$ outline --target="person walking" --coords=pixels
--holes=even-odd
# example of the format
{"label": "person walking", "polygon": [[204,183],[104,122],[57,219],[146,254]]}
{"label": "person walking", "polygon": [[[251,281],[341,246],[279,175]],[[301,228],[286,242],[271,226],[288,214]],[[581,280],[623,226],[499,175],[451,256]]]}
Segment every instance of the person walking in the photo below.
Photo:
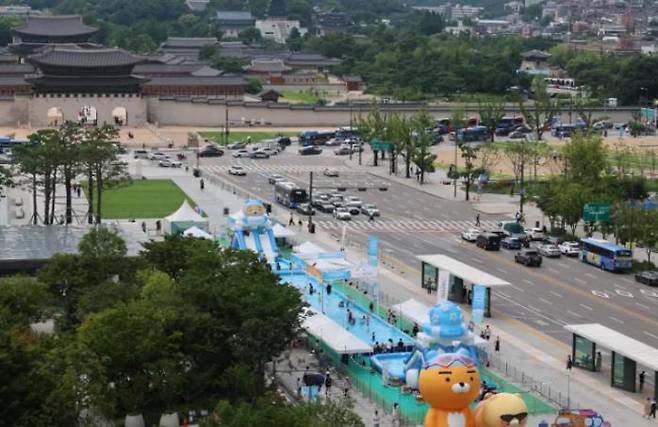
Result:
{"label": "person walking", "polygon": [[647,397],[643,408],[643,418],[649,419],[650,418],[652,402],[651,398]]}
{"label": "person walking", "polygon": [[377,410],[375,410],[374,415],[372,420],[373,426],[374,427],[380,427],[380,418]]}
{"label": "person walking", "polygon": [[480,219],[480,214],[478,214],[480,213],[476,214],[475,225],[476,227],[480,227],[481,226]]}
{"label": "person walking", "polygon": [[639,377],[639,392],[642,392],[644,386],[646,373],[644,370],[640,372]]}
{"label": "person walking", "polygon": [[200,189],[203,191],[205,187],[205,183],[203,179],[201,179],[200,182]]}
{"label": "person walking", "polygon": [[496,354],[500,352],[500,337],[498,336],[497,335],[494,346]]}
{"label": "person walking", "polygon": [[295,222],[294,223],[294,218],[292,212],[290,214],[290,218],[288,224],[289,226],[293,226]]}
{"label": "person walking", "polygon": [[80,198],[81,196],[81,186],[80,184],[76,184],[76,189],[77,197]]}
{"label": "person walking", "polygon": [[571,355],[568,355],[566,365],[566,369],[569,371],[571,371],[573,366],[573,364],[572,360]]}
{"label": "person walking", "polygon": [[595,367],[596,371],[601,371],[602,361],[602,355],[600,351],[597,351],[596,356],[595,363]]}
{"label": "person walking", "polygon": [[327,396],[328,398],[330,387],[331,389],[332,383],[332,379],[328,370],[326,373],[324,384],[325,386],[325,396]]}
{"label": "person walking", "polygon": [[392,425],[393,427],[397,427],[400,425],[399,420],[400,422],[399,411],[399,405],[398,403],[394,403],[393,405],[391,414],[392,418]]}
{"label": "person walking", "polygon": [[374,215],[373,213],[369,213],[368,223],[369,222],[374,222]]}
{"label": "person walking", "polygon": [[656,418],[656,409],[657,403],[655,397],[651,402],[650,415],[655,421]]}

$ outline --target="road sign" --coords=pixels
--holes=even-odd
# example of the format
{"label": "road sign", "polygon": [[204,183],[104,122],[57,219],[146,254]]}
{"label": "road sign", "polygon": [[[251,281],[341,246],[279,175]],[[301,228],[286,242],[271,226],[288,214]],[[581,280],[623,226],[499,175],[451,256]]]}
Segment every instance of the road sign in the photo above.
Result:
{"label": "road sign", "polygon": [[370,145],[373,151],[392,151],[393,147],[393,143],[391,142],[383,141],[378,139],[374,139],[370,141]]}
{"label": "road sign", "polygon": [[589,203],[584,206],[583,215],[583,220],[587,222],[610,222],[610,205],[606,203]]}

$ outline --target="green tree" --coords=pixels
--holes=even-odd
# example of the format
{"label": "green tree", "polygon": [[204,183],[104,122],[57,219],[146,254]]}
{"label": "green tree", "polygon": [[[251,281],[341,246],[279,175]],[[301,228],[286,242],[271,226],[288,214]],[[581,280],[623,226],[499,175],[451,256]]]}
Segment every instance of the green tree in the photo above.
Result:
{"label": "green tree", "polygon": [[287,17],[287,0],[271,0],[270,3],[267,15],[270,17],[276,17],[283,18]]}
{"label": "green tree", "polygon": [[573,182],[578,182],[591,188],[595,188],[602,176],[606,173],[608,166],[608,153],[600,137],[576,134],[572,138],[563,148],[562,153],[565,159],[566,165],[566,177]]}
{"label": "green tree", "polygon": [[33,278],[17,276],[0,279],[0,305],[5,311],[2,313],[8,315],[6,320],[15,325],[27,326],[31,323],[40,321],[46,313],[47,306],[49,298],[46,286]]}
{"label": "green tree", "polygon": [[413,129],[412,131],[415,138],[415,152],[413,157],[413,161],[420,170],[419,182],[422,186],[425,181],[425,173],[436,171],[434,163],[437,156],[430,151],[430,148],[432,144],[432,138],[426,131],[427,128],[431,127],[432,120],[428,113],[424,110],[420,110],[413,118]]}
{"label": "green tree", "polygon": [[484,171],[481,169],[476,167],[474,163],[478,156],[480,150],[480,146],[474,146],[463,142],[459,142],[458,145],[465,166],[463,171],[460,175],[465,179],[465,190],[466,188],[465,200],[469,202],[470,189],[475,178],[479,176]]}
{"label": "green tree", "polygon": [[550,119],[551,119],[560,111],[558,103],[550,97],[546,91],[546,84],[542,78],[537,77],[533,80],[531,88],[534,96],[534,102],[528,108],[524,102],[520,102],[520,110],[525,118],[527,123],[531,129],[533,129],[536,140],[541,140],[547,124]]}
{"label": "green tree", "polygon": [[494,140],[495,130],[502,119],[505,115],[505,111],[504,104],[500,102],[486,102],[478,101],[478,112],[480,119],[480,125],[486,126],[490,134],[492,143]]}
{"label": "green tree", "polygon": [[254,27],[250,27],[241,31],[238,35],[238,39],[243,42],[247,44],[252,44],[258,42],[262,40],[262,36],[260,30]]}
{"label": "green tree", "polygon": [[0,196],[4,196],[4,189],[12,185],[13,180],[12,179],[12,175],[11,170],[3,165],[0,165]]}
{"label": "green tree", "polygon": [[654,209],[641,209],[637,218],[638,236],[639,234],[638,244],[643,247],[646,253],[648,261],[651,261],[651,254],[658,250],[658,212]]}

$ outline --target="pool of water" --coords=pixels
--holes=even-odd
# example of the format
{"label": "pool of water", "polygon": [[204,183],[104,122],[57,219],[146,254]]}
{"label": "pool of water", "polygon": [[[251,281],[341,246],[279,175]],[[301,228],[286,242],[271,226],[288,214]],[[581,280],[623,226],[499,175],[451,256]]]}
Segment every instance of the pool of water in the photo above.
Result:
{"label": "pool of water", "polygon": [[[316,279],[306,274],[291,274],[281,276],[282,281],[291,284],[301,291],[306,302],[315,310],[323,313],[337,323],[364,342],[373,345],[377,342],[386,343],[390,338],[396,345],[400,339],[405,346],[414,345],[414,340],[378,316],[369,312],[367,308],[354,303],[348,304],[349,300],[343,293],[333,288],[331,294],[327,294],[325,286]],[[356,321],[353,325],[349,325],[347,311],[348,305]],[[309,282],[314,287],[315,291],[311,296],[309,292]],[[365,322],[361,319],[367,314],[370,316],[369,322]],[[338,306],[341,301],[344,307]]]}

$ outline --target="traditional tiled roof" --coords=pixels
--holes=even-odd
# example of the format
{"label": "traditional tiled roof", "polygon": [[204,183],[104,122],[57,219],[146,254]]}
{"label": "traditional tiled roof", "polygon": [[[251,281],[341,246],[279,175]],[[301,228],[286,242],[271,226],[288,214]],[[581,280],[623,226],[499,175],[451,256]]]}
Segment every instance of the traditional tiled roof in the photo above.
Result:
{"label": "traditional tiled roof", "polygon": [[91,35],[98,31],[98,29],[84,24],[80,15],[45,16],[41,15],[37,16],[30,15],[22,26],[15,28],[13,31],[18,34],[40,36],[46,36],[61,37],[83,35]]}
{"label": "traditional tiled roof", "polygon": [[254,72],[269,72],[267,73],[285,72],[291,70],[291,68],[286,66],[281,59],[254,59],[249,66],[245,67],[246,70]]}
{"label": "traditional tiled roof", "polygon": [[69,48],[53,47],[30,57],[29,61],[37,65],[89,68],[125,66],[134,65],[142,61],[142,58],[121,49],[106,48],[104,49],[73,49]]}
{"label": "traditional tiled roof", "polygon": [[34,67],[30,64],[27,63],[23,64],[0,64],[0,75],[5,76],[14,75],[23,76],[28,73],[31,73],[35,71]]}
{"label": "traditional tiled roof", "polygon": [[223,21],[255,21],[255,19],[249,11],[217,11],[217,19]]}
{"label": "traditional tiled roof", "polygon": [[146,63],[137,65],[133,68],[133,72],[137,74],[152,75],[160,75],[164,76],[169,75],[188,75],[204,67],[202,64],[160,64]]}
{"label": "traditional tiled roof", "polygon": [[169,76],[167,77],[154,77],[144,85],[147,86],[223,86],[245,86],[249,83],[242,77],[236,76],[198,77],[192,76]]}
{"label": "traditional tiled roof", "polygon": [[222,74],[222,71],[216,69],[209,66],[204,66],[200,68],[199,68],[191,73],[192,76],[199,77],[216,77]]}
{"label": "traditional tiled roof", "polygon": [[352,82],[359,83],[363,81],[361,77],[362,76],[354,75],[346,75],[342,77],[344,82]]}
{"label": "traditional tiled roof", "polygon": [[551,57],[552,56],[550,53],[542,51],[535,49],[534,49],[527,52],[525,52],[521,54],[522,58],[531,59],[529,58],[543,59],[547,59]]}
{"label": "traditional tiled roof", "polygon": [[168,37],[166,41],[161,44],[161,47],[176,48],[201,48],[205,46],[211,45],[215,45],[219,43],[218,39],[214,37]]}

